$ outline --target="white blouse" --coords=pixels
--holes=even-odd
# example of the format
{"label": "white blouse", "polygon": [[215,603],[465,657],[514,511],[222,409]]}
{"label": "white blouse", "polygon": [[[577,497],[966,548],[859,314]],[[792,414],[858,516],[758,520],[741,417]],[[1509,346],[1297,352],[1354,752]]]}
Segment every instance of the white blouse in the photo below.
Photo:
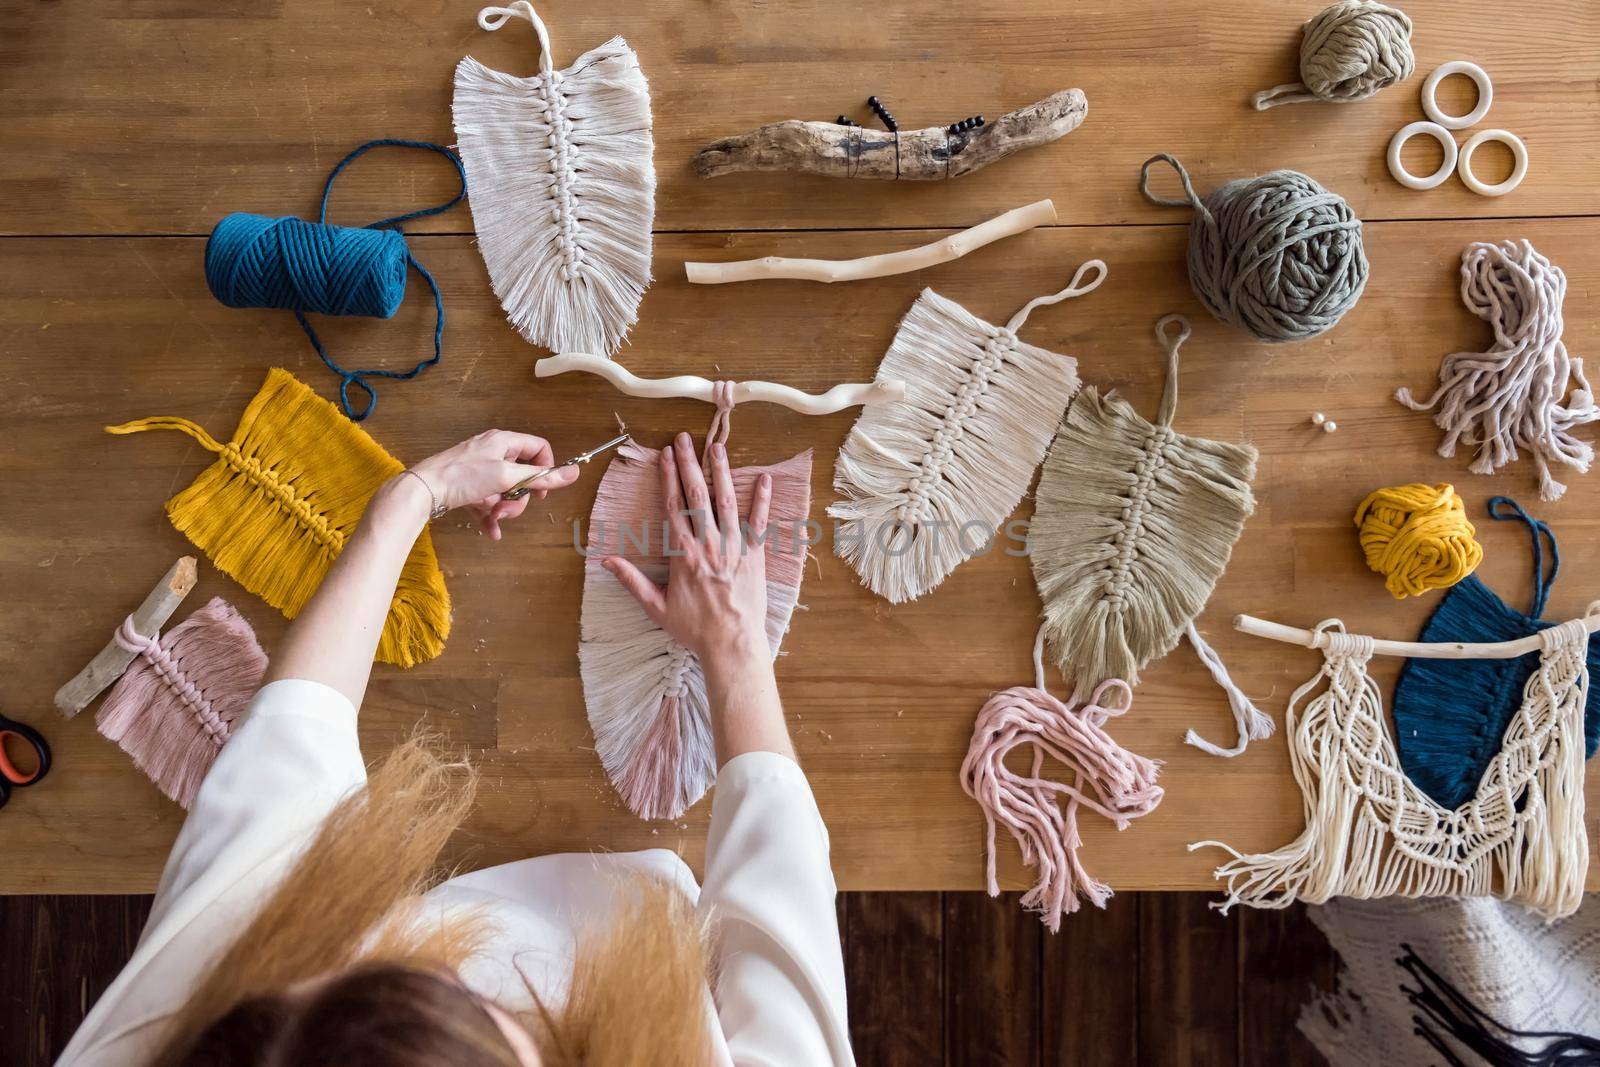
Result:
{"label": "white blouse", "polygon": [[[676,854],[660,849],[628,854],[543,856],[449,879],[429,893],[425,903],[445,914],[459,908],[487,909],[500,928],[483,955],[463,968],[462,979],[475,991],[513,1009],[527,1003],[526,977],[546,1000],[560,1002],[570,973],[575,927],[587,916],[606,913],[620,866],[655,873],[680,885],[714,925],[716,987],[707,993],[718,1063],[758,1065],[853,1064],[846,1021],[846,996],[827,833],[804,775],[792,759],[761,752],[736,757],[722,768],[715,788],[703,887]],[[334,806],[367,778],[357,739],[355,707],[334,689],[307,680],[281,680],[263,687],[208,775],[165,866],[149,920],[132,959],[92,1009],[57,1065],[138,1065],[155,1052],[164,1021],[185,1002],[198,979],[271,893]]]}

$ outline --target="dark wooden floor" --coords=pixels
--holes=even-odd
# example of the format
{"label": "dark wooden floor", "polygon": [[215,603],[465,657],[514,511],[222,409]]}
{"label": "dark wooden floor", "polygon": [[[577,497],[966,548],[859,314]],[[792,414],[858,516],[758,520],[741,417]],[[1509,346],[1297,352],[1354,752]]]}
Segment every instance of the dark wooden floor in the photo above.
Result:
{"label": "dark wooden floor", "polygon": [[[1318,1064],[1322,1061],[1300,1036],[1293,1023],[1310,990],[1332,984],[1332,952],[1300,908],[1281,912],[1242,911],[1224,919],[1208,908],[1209,895],[1164,893],[1118,894],[1104,912],[1085,911],[1065,920],[1060,934],[1052,936],[1017,906],[1015,893],[993,900],[976,893],[851,893],[841,897],[840,909],[855,1050],[862,1067],[918,1067],[1195,1065],[1199,1067]],[[149,897],[56,897],[0,897],[0,1064],[17,1067],[49,1065],[133,948],[148,910]]]}

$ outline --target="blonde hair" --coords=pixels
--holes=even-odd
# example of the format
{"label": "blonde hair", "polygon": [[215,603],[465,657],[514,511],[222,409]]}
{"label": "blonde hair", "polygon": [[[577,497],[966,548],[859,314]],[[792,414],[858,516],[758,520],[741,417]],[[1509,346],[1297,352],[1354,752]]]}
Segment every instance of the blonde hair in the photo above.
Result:
{"label": "blonde hair", "polygon": [[[484,916],[422,922],[421,896],[440,879],[439,854],[471,810],[478,779],[468,763],[443,758],[433,740],[416,737],[393,750],[362,789],[343,801],[326,820],[316,837],[239,937],[219,956],[171,1023],[165,1046],[152,1062],[159,1067],[213,1063],[265,1066],[319,1061],[335,1052],[344,1060],[401,1065],[514,1066],[518,1061],[483,1003],[453,975],[491,936],[494,925]],[[681,892],[658,880],[634,876],[617,896],[619,906],[604,921],[579,931],[572,978],[565,1003],[551,1007],[531,987],[535,1009],[521,1016],[548,1067],[650,1063],[699,1067],[710,1059],[705,926]]]}

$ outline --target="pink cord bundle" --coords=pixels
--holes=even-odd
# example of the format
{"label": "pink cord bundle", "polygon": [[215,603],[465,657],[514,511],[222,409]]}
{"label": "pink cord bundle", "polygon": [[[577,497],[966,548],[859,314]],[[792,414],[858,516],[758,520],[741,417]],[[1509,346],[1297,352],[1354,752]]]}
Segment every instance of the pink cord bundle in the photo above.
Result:
{"label": "pink cord bundle", "polygon": [[[1041,642],[1035,642],[1036,686],[1017,686],[993,695],[978,714],[970,747],[961,769],[962,788],[981,805],[986,820],[987,890],[997,896],[995,833],[997,821],[1003,823],[1017,840],[1025,864],[1038,868],[1038,882],[1022,897],[1023,906],[1039,912],[1049,931],[1058,931],[1062,914],[1076,912],[1080,895],[1102,908],[1111,894],[1110,887],[1093,879],[1078,859],[1077,811],[1082,805],[1114,822],[1119,830],[1158,807],[1164,792],[1156,783],[1160,763],[1122,749],[1102,727],[1107,719],[1125,713],[1131,705],[1131,686],[1116,678],[1100,683],[1085,706],[1062,702],[1045,690]],[[1032,770],[1025,776],[1004,765],[1009,752],[1022,745],[1033,746]],[[1072,769],[1070,786],[1039,777],[1047,754]],[[1067,797],[1064,812],[1055,794]],[[1104,703],[1109,692],[1118,706]]]}

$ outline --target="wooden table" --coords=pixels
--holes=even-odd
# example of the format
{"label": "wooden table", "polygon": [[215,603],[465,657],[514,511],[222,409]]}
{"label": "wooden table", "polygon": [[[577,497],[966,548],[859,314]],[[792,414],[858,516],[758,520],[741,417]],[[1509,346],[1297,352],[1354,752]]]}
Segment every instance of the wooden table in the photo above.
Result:
{"label": "wooden table", "polygon": [[[1444,353],[1485,346],[1485,329],[1460,306],[1455,270],[1466,242],[1525,236],[1569,273],[1566,342],[1580,356],[1600,352],[1600,9],[1587,0],[1554,0],[1525,8],[1411,0],[1419,74],[1367,103],[1250,110],[1249,93],[1291,78],[1307,3],[1090,0],[1086,3],[724,4],[546,4],[559,66],[617,31],[637,47],[654,94],[658,202],[654,282],[622,360],[637,372],[772,378],[809,390],[871,377],[911,299],[927,285],[995,322],[1100,256],[1111,276],[1095,295],[1034,314],[1025,339],[1079,358],[1082,377],[1154,410],[1163,363],[1149,331],[1162,312],[1188,312],[1197,330],[1184,355],[1180,428],[1260,448],[1259,507],[1201,624],[1244,686],[1281,720],[1285,696],[1315,669],[1316,656],[1233,634],[1227,622],[1239,610],[1305,625],[1334,614],[1364,631],[1409,638],[1436,600],[1393,602],[1362,564],[1348,516],[1360,497],[1380,483],[1454,481],[1478,515],[1490,494],[1510,493],[1555,522],[1566,561],[1550,614],[1571,615],[1593,598],[1600,555],[1600,482],[1577,475],[1559,505],[1539,505],[1529,464],[1486,479],[1433,454],[1437,430],[1390,399],[1395,387],[1430,388]],[[101,425],[147,414],[186,414],[226,437],[269,366],[285,366],[330,397],[334,386],[288,314],[225,309],[208,295],[200,269],[204,234],[228,210],[311,214],[325,172],[348,148],[376,135],[448,140],[452,65],[466,52],[516,74],[535,70],[532,33],[520,22],[494,35],[476,29],[474,3],[408,0],[373,6],[317,0],[127,0],[113,5],[11,4],[0,15],[0,285],[0,706],[48,732],[58,769],[0,814],[0,892],[136,892],[151,888],[182,817],[83,716],[63,722],[49,701],[185,546],[160,509],[209,459],[177,435],[111,439]],[[1025,681],[1038,603],[1026,562],[997,553],[965,564],[933,596],[896,608],[866,592],[827,551],[810,571],[779,673],[793,732],[830,829],[843,888],[976,888],[982,879],[982,820],[955,777],[976,710],[992,690]],[[487,784],[461,849],[475,866],[552,850],[674,847],[698,863],[709,804],[672,823],[641,823],[620,806],[593,756],[574,655],[582,568],[570,532],[592,503],[594,476],[529,514],[496,546],[452,518],[435,529],[457,611],[445,655],[410,673],[378,667],[361,723],[370,755],[422,720],[474,751]],[[1139,163],[1161,149],[1181,157],[1202,189],[1276,167],[1298,167],[1347,197],[1364,222],[1372,279],[1361,302],[1331,334],[1288,348],[1257,345],[1206,317],[1183,274],[1186,212],[1149,206],[1136,192]],[[703,404],[627,400],[594,378],[533,379],[535,351],[513,334],[489,288],[464,209],[411,225],[413,250],[443,284],[449,315],[444,362],[413,384],[386,385],[369,431],[398,457],[413,461],[489,425],[539,430],[565,451],[602,439],[616,410],[644,440],[706,425]],[[1118,888],[1208,888],[1215,855],[1186,853],[1185,842],[1212,836],[1249,850],[1275,847],[1297,834],[1302,815],[1281,735],[1226,763],[1182,745],[1184,729],[1231,738],[1223,696],[1182,650],[1150,670],[1118,740],[1165,763],[1166,803],[1124,834],[1085,817],[1086,864]],[[951,184],[885,184],[767,175],[699,180],[686,163],[701,143],[773,119],[854,114],[876,92],[909,128],[1004,111],[1073,85],[1088,93],[1089,119],[1070,137]],[[1527,182],[1510,197],[1480,200],[1453,181],[1427,194],[1400,188],[1382,162],[1390,132],[1418,117],[1421,76],[1455,57],[1479,61],[1496,79],[1490,123],[1522,134],[1533,158]],[[920,274],[831,287],[794,281],[691,288],[681,261],[766,255],[851,256],[910,246],[1048,195],[1061,222]],[[734,413],[734,459],[760,463],[815,448],[814,518],[831,498],[831,462],[855,415],[807,418],[767,405]],[[447,168],[406,156],[364,160],[339,186],[334,220],[357,223],[445,198]],[[425,346],[433,312],[415,292],[395,320],[319,323],[329,347],[351,365],[409,366]],[[1484,578],[1516,605],[1528,598],[1528,550],[1521,530],[1483,522]],[[236,602],[271,650],[285,626],[278,614],[207,567],[188,608],[219,592]],[[1332,437],[1311,428],[1313,409],[1341,424]],[[1026,883],[1007,841],[1007,884]],[[1479,172],[1493,181],[1498,158],[1485,148]],[[1424,137],[1411,166],[1432,170]]]}

